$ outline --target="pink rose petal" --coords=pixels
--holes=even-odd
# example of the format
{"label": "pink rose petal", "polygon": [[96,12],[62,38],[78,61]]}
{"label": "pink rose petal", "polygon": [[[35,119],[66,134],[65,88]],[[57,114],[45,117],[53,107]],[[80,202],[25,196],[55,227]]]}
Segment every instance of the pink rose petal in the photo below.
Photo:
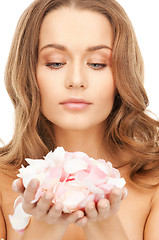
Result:
{"label": "pink rose petal", "polygon": [[108,177],[104,172],[97,167],[95,166],[93,166],[88,175],[86,179],[87,179],[93,183],[91,184],[95,184],[93,185],[98,186],[105,183],[107,181]]}
{"label": "pink rose petal", "polygon": [[[107,197],[111,190],[116,187],[123,188],[125,184],[125,180],[120,177],[120,173],[117,169],[113,168],[111,163],[107,162],[103,159],[96,160],[88,157],[88,155],[82,152],[67,152],[61,147],[59,147],[54,150],[54,152],[50,152],[42,159],[26,159],[29,165],[25,168],[23,165],[19,171],[18,175],[23,181],[24,187],[27,187],[31,179],[36,178],[39,180],[40,184],[34,199],[32,203],[38,202],[42,195],[47,191],[53,191],[54,197],[52,201],[53,203],[60,202],[63,204],[63,212],[70,213],[79,209],[84,209],[86,204],[90,201],[94,201],[96,203],[102,198]],[[22,208],[22,198],[18,198],[15,202],[15,207],[14,214],[9,216],[10,221],[13,227],[17,231],[23,231],[26,227],[29,222],[31,216],[25,213]]]}

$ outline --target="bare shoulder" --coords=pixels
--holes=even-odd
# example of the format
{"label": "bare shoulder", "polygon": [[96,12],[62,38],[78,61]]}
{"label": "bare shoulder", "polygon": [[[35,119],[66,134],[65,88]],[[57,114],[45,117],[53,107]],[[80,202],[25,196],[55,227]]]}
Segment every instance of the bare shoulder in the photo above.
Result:
{"label": "bare shoulder", "polygon": [[[133,183],[127,176],[126,172],[128,172],[127,169],[120,172],[125,179],[126,181],[126,186],[128,190],[128,197],[123,201],[119,210],[119,215],[121,222],[124,227],[126,232],[129,237],[129,239],[143,239],[143,235],[147,235],[147,239],[145,236],[144,240],[156,240],[158,239],[148,237],[148,230],[150,235],[151,233],[152,225],[150,230],[150,228],[149,224],[148,219],[150,219],[150,213],[152,217],[152,208],[156,209],[157,207],[155,203],[159,201],[158,198],[158,191],[157,187],[155,188],[150,188],[142,187],[137,184]],[[143,182],[146,184],[156,184],[156,179],[147,179]],[[153,227],[155,228],[154,224]],[[158,233],[157,238],[159,234],[159,233]],[[158,215],[159,217],[159,212]]]}
{"label": "bare shoulder", "polygon": [[11,177],[4,173],[5,172],[0,171],[0,189],[1,197],[3,200],[3,195],[7,192],[11,190],[12,183],[14,179],[14,177]]}
{"label": "bare shoulder", "polygon": [[149,214],[146,222],[144,236],[144,240],[158,240],[159,232],[158,221],[159,223],[159,186],[154,189],[154,193],[152,198],[151,205],[150,213]]}
{"label": "bare shoulder", "polygon": [[2,238],[6,239],[6,234],[7,230],[6,229],[6,225],[4,216],[3,207],[3,196],[4,188],[5,190],[7,186],[6,183],[7,178],[5,178],[5,176],[1,171],[0,174],[0,238]]}
{"label": "bare shoulder", "polygon": [[[17,193],[14,193],[12,190],[12,182],[14,178],[8,176],[2,172],[0,170],[0,239],[3,238],[8,240],[13,239],[11,240],[16,240],[20,239],[16,232],[12,229],[9,219],[9,215],[12,214],[13,214],[13,210],[14,202],[17,196]],[[7,237],[6,235],[7,232]]]}
{"label": "bare shoulder", "polygon": [[5,222],[2,210],[1,206],[0,208],[0,238],[2,238],[6,239],[6,231]]}

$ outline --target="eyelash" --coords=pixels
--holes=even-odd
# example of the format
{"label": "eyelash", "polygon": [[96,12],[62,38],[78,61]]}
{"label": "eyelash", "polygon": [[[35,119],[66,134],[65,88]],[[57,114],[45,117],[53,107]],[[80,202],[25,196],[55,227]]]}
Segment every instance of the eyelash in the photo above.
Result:
{"label": "eyelash", "polygon": [[[54,67],[55,64],[61,64],[61,65],[65,65],[65,63],[60,63],[60,62],[51,62],[46,64],[47,67],[50,67],[51,69],[55,69],[56,70],[56,69],[59,69],[59,68]],[[61,67],[60,68],[61,68]]]}
{"label": "eyelash", "polygon": [[106,64],[92,63],[87,65],[97,65],[101,67],[99,68],[93,68],[96,70],[100,70],[107,67],[107,65]]}
{"label": "eyelash", "polygon": [[[54,70],[60,69],[62,66],[66,64],[67,63],[53,62],[51,63],[47,63],[46,66],[49,67]],[[98,68],[92,68],[95,70],[100,70],[107,67],[107,65],[105,64],[93,63],[91,63],[87,65],[91,66],[89,65],[97,65],[100,67]],[[57,64],[61,64],[61,66],[59,67],[53,67]]]}

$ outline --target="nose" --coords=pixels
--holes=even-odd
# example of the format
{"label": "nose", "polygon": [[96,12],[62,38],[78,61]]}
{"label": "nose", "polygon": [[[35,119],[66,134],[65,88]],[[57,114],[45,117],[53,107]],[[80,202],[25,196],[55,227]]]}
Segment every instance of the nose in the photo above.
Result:
{"label": "nose", "polygon": [[84,72],[78,63],[77,65],[72,67],[69,72],[66,79],[65,83],[65,87],[69,89],[77,88],[78,89],[86,89],[88,86],[88,81],[85,79]]}

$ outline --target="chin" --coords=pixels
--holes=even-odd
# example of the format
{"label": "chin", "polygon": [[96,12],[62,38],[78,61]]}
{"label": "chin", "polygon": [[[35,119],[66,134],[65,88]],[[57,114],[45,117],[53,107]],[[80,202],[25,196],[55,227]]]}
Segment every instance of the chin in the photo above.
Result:
{"label": "chin", "polygon": [[66,131],[85,131],[93,127],[94,126],[90,127],[92,126],[82,125],[83,124],[79,125],[75,124],[77,125],[69,125],[57,126],[57,127],[62,129]]}
{"label": "chin", "polygon": [[101,121],[103,122],[92,122],[88,121],[90,122],[82,121],[74,121],[64,122],[64,120],[61,124],[59,123],[54,123],[54,127],[57,128],[58,128],[65,131],[83,131],[94,130],[98,128],[101,130],[101,126],[103,129],[103,123],[105,122]]}
{"label": "chin", "polygon": [[69,117],[65,115],[64,115],[57,118],[50,118],[49,121],[51,121],[53,123],[54,127],[55,128],[67,131],[84,131],[92,129],[98,129],[98,127],[101,131],[101,126],[103,129],[103,124],[105,121],[105,115],[99,117],[99,116],[95,118],[96,117],[90,116],[79,116],[79,115],[75,117]]}

